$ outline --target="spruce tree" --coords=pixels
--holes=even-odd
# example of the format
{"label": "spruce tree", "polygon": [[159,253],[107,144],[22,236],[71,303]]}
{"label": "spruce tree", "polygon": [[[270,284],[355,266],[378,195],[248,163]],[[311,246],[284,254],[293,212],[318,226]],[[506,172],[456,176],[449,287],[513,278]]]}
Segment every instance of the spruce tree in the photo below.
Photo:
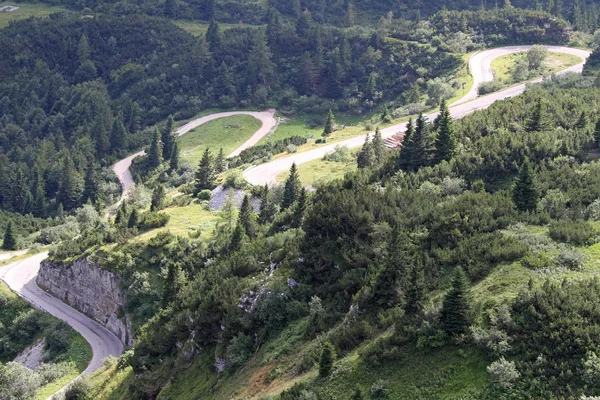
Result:
{"label": "spruce tree", "polygon": [[372,142],[372,147],[374,155],[374,165],[381,165],[385,159],[387,152],[386,147],[383,140],[380,128],[376,127],[374,136]]}
{"label": "spruce tree", "polygon": [[129,218],[127,223],[127,227],[130,229],[136,228],[139,222],[139,217],[138,212],[136,208],[133,208],[133,209],[129,215]]}
{"label": "spruce tree", "polygon": [[406,170],[415,171],[422,167],[430,164],[432,145],[432,139],[429,130],[429,125],[423,114],[420,114],[416,122],[416,126],[413,133],[408,132],[409,127],[407,125],[407,132],[405,135],[403,142],[403,147],[400,156],[402,165]]}
{"label": "spruce tree", "polygon": [[85,177],[84,182],[84,190],[82,198],[84,202],[90,201],[95,202],[98,196],[98,183],[94,168],[92,164],[90,163],[87,168]]}
{"label": "spruce tree", "polygon": [[195,193],[196,195],[203,190],[211,190],[214,188],[215,184],[214,168],[212,164],[211,155],[209,149],[207,148],[204,153],[199,165],[199,169],[196,173],[195,179],[196,183],[196,189]]}
{"label": "spruce tree", "polygon": [[81,64],[89,60],[90,58],[90,48],[89,41],[85,33],[83,33],[79,41],[78,46],[78,58],[79,64]]}
{"label": "spruce tree", "polygon": [[376,75],[373,71],[369,76],[367,82],[367,84],[365,90],[365,99],[370,100],[375,100],[376,95],[377,91]]}
{"label": "spruce tree", "polygon": [[148,164],[151,169],[157,168],[161,163],[163,158],[162,153],[163,153],[163,149],[161,140],[161,136],[157,128],[155,128],[154,133],[153,139],[148,154]]}
{"label": "spruce tree", "polygon": [[302,187],[298,198],[294,205],[293,209],[292,222],[291,224],[292,228],[298,228],[302,226],[305,211],[307,207],[308,195],[306,189]]}
{"label": "spruce tree", "polygon": [[205,36],[206,37],[206,41],[209,45],[209,50],[213,53],[219,50],[221,45],[221,35],[219,26],[213,17],[211,21]]}
{"label": "spruce tree", "polygon": [[520,211],[531,211],[536,209],[539,198],[539,192],[535,180],[535,174],[532,169],[529,160],[527,157],[524,161],[519,173],[516,179],[512,194],[512,197],[515,204]]}
{"label": "spruce tree", "polygon": [[3,244],[2,248],[5,250],[17,250],[17,242],[15,233],[13,229],[13,225],[12,221],[9,221],[6,227],[5,234],[4,232]]}
{"label": "spruce tree", "polygon": [[161,137],[163,149],[162,154],[163,152],[163,157],[165,161],[169,160],[171,156],[175,141],[175,137],[173,133],[174,123],[174,118],[170,115],[167,120],[166,124],[162,132]]}
{"label": "spruce tree", "polygon": [[457,267],[453,278],[450,291],[444,297],[440,321],[445,332],[450,335],[459,335],[466,332],[469,324],[468,317],[469,308],[467,296],[468,286],[468,282],[465,274],[461,267]]}
{"label": "spruce tree", "polygon": [[409,117],[406,127],[405,133],[402,142],[402,146],[398,158],[398,168],[402,170],[408,170],[408,169],[412,162],[413,157],[411,152],[413,147],[410,144],[414,135],[414,126],[413,119]]}
{"label": "spruce tree", "polygon": [[109,133],[104,124],[101,118],[97,118],[94,122],[91,129],[91,136],[95,142],[96,150],[99,156],[105,156],[109,151],[111,146],[110,137]]}
{"label": "spruce tree", "polygon": [[116,152],[124,149],[126,142],[126,131],[120,116],[114,119],[111,131],[110,140],[110,147],[111,151]]}
{"label": "spruce tree", "polygon": [[169,166],[171,171],[177,171],[179,167],[179,146],[176,140],[173,145],[173,148],[170,157]]}
{"label": "spruce tree", "polygon": [[238,224],[243,228],[245,233],[249,238],[253,238],[256,234],[256,217],[254,212],[250,201],[250,197],[246,194],[243,199],[238,216]]}
{"label": "spruce tree", "polygon": [[528,122],[527,127],[528,132],[541,132],[547,130],[550,126],[550,122],[547,114],[545,105],[542,100],[541,95],[537,101],[535,106],[531,117]]}
{"label": "spruce tree", "polygon": [[351,27],[355,25],[355,17],[354,8],[352,2],[348,2],[348,4],[345,15],[344,22],[345,27]]}
{"label": "spruce tree", "polygon": [[45,218],[47,215],[47,201],[45,192],[43,180],[40,175],[36,181],[34,196],[33,215],[40,218]]}
{"label": "spruce tree", "polygon": [[176,16],[176,8],[177,6],[175,0],[166,0],[165,3],[165,9],[164,11],[166,16],[170,18],[175,18]]}
{"label": "spruce tree", "polygon": [[324,137],[331,135],[334,131],[335,126],[335,122],[334,115],[331,109],[330,109],[327,116],[324,126],[324,129],[322,135]]}
{"label": "spruce tree", "polygon": [[165,190],[163,186],[159,184],[153,191],[150,209],[150,211],[154,212],[158,211],[162,209],[165,197]]}
{"label": "spruce tree", "polygon": [[63,167],[60,179],[60,184],[57,199],[64,207],[67,210],[71,210],[79,204],[80,194],[79,188],[77,186],[75,174],[70,155],[68,153],[64,159]]}
{"label": "spruce tree", "polygon": [[421,264],[417,263],[411,268],[409,280],[406,290],[404,310],[406,315],[416,315],[420,313],[423,307],[423,301],[425,297],[424,288],[423,270]]}
{"label": "spruce tree", "polygon": [[243,226],[239,223],[235,225],[235,227],[231,236],[231,240],[229,248],[230,251],[236,251],[240,249],[241,249],[242,243],[243,245],[245,235]]}
{"label": "spruce tree", "polygon": [[223,148],[220,148],[220,149],[215,161],[215,173],[219,174],[220,173],[224,172],[226,168],[225,162],[225,158]]}
{"label": "spruce tree", "polygon": [[332,373],[333,366],[335,359],[335,351],[331,343],[325,342],[321,351],[319,362],[319,376],[323,378],[327,377]]}
{"label": "spruce tree", "polygon": [[359,169],[367,168],[371,168],[374,164],[375,156],[369,134],[367,134],[363,146],[357,155],[357,164]]}
{"label": "spruce tree", "polygon": [[295,163],[293,163],[291,168],[290,173],[285,183],[283,197],[282,206],[281,204],[282,209],[286,209],[290,207],[296,200],[298,196],[300,189],[302,186],[300,182],[298,173],[297,168]]}
{"label": "spruce tree", "polygon": [[162,298],[162,307],[165,308],[175,299],[183,284],[183,276],[180,265],[177,263],[170,263],[168,266],[168,271],[166,279],[164,286]]}
{"label": "spruce tree", "polygon": [[575,127],[579,129],[583,129],[587,127],[588,123],[588,119],[586,114],[584,110],[580,114],[580,116],[575,126]]}
{"label": "spruce tree", "polygon": [[595,126],[594,135],[594,141],[595,147],[597,150],[600,149],[600,117],[596,122]]}
{"label": "spruce tree", "polygon": [[445,99],[443,99],[440,108],[440,113],[437,119],[437,134],[435,142],[435,158],[436,162],[449,161],[454,155],[456,147],[456,138],[455,138],[453,122]]}
{"label": "spruce tree", "polygon": [[265,184],[263,191],[260,207],[259,217],[258,219],[260,224],[265,224],[271,222],[278,211],[276,202],[274,201],[267,185]]}

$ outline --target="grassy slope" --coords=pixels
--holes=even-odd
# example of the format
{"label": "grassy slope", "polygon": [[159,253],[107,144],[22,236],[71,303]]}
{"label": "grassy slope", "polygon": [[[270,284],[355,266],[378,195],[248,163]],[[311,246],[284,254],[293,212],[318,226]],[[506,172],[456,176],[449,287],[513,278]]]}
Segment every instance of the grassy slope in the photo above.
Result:
{"label": "grassy slope", "polygon": [[[301,183],[306,186],[315,184],[321,181],[327,181],[342,178],[347,172],[354,171],[357,167],[356,161],[353,159],[348,162],[340,162],[326,161],[322,159],[318,159],[300,165],[297,167]],[[284,182],[290,173],[287,171],[280,174],[276,177],[277,181]]]}
{"label": "grassy slope", "polygon": [[64,11],[68,11],[65,8],[57,6],[50,6],[46,4],[38,3],[34,4],[30,3],[10,2],[4,1],[0,3],[0,7],[10,5],[19,7],[19,9],[13,12],[0,12],[0,28],[8,27],[9,21],[25,19],[31,17],[46,17],[52,13]]}
{"label": "grassy slope", "polygon": [[[525,52],[504,55],[492,61],[491,65],[495,79],[508,83],[513,83],[511,77],[512,70],[518,61],[524,57],[525,57]],[[570,54],[550,52],[544,66],[543,73],[538,76],[545,76],[565,69],[581,62],[581,58]]]}
{"label": "grassy slope", "polygon": [[192,163],[197,164],[208,146],[214,156],[222,147],[226,156],[240,146],[254,134],[261,126],[261,122],[253,117],[245,115],[238,115],[236,116],[220,118],[206,123],[198,127],[178,138],[182,159]]}

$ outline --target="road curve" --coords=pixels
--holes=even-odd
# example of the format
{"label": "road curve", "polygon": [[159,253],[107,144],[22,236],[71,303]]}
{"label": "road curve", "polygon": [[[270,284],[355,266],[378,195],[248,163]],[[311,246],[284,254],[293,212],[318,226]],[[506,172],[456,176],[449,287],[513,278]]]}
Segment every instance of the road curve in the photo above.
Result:
{"label": "road curve", "polygon": [[[260,129],[255,133],[243,144],[231,153],[228,157],[233,157],[238,155],[244,150],[253,146],[257,143],[273,129],[277,126],[277,121],[274,116],[276,111],[272,108],[261,112],[241,111],[237,111],[217,113],[204,116],[189,122],[176,130],[176,135],[180,136],[207,122],[220,118],[238,115],[249,115],[261,121],[262,125]],[[117,175],[122,187],[122,198],[127,197],[134,184],[133,178],[130,171],[130,167],[133,159],[146,154],[144,149],[123,159],[114,164],[112,168],[114,173]]]}
{"label": "road curve", "polygon": [[6,283],[12,290],[29,302],[35,307],[42,310],[67,323],[83,336],[86,341],[90,344],[93,352],[92,360],[82,375],[90,374],[102,366],[102,360],[110,355],[119,356],[123,351],[123,345],[117,337],[103,326],[39,288],[36,281],[41,261],[48,257],[46,252],[9,265],[4,267],[0,268],[0,279]]}
{"label": "road curve", "polygon": [[[477,89],[479,84],[493,80],[493,75],[491,71],[491,61],[500,56],[511,53],[526,51],[532,46],[513,46],[487,50],[472,56],[469,62],[471,72],[474,78],[473,88],[463,97],[454,103],[449,109],[453,118],[461,118],[479,110],[487,108],[496,101],[522,94],[529,83],[540,82],[541,78],[523,83],[485,96],[477,97]],[[356,137],[327,145],[262,164],[250,167],[243,172],[244,178],[253,185],[261,185],[274,183],[277,175],[288,170],[294,162],[297,165],[321,158],[334,150],[336,146],[346,146],[350,148],[355,148],[363,145],[367,134],[365,134]],[[590,51],[558,46],[547,46],[550,51],[572,54],[581,57],[583,61],[590,55]],[[392,136],[399,132],[403,132],[406,128],[406,123],[401,123],[380,130],[384,139]],[[559,73],[572,72],[582,72],[584,61],[562,71]],[[436,117],[438,112],[426,115],[431,120]]]}

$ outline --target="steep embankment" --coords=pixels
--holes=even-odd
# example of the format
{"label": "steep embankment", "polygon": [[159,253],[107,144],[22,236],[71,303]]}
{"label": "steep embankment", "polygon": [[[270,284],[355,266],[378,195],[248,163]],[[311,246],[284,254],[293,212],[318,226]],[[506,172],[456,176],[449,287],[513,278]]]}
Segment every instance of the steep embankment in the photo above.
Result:
{"label": "steep embankment", "polygon": [[[493,80],[491,62],[496,58],[511,53],[527,51],[532,46],[512,46],[489,50],[476,54],[470,59],[469,66],[474,78],[473,88],[462,98],[457,101],[454,106],[450,107],[450,112],[453,118],[461,118],[481,109],[485,109],[496,101],[521,94],[525,89],[527,83],[542,81],[538,79],[514,86],[504,90],[477,98],[477,88],[481,83]],[[261,185],[273,183],[277,175],[289,169],[293,163],[297,165],[320,158],[334,150],[336,146],[346,146],[351,149],[362,146],[365,140],[366,134],[324,146],[308,151],[295,154],[291,156],[248,168],[243,174],[244,178],[253,185]],[[581,72],[586,58],[590,55],[590,51],[556,46],[549,46],[549,50],[553,52],[573,54],[582,58],[582,62],[560,72]],[[381,130],[383,138],[388,138],[406,129],[406,123],[400,123]],[[432,119],[436,117],[438,113],[427,114],[427,118]]]}

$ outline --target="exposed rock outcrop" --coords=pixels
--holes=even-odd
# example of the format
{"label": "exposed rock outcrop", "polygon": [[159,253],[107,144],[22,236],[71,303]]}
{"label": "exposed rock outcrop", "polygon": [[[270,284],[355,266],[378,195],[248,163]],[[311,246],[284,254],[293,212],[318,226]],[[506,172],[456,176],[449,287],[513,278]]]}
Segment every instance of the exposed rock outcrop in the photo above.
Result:
{"label": "exposed rock outcrop", "polygon": [[119,277],[115,274],[101,268],[96,264],[86,259],[80,259],[70,265],[44,260],[41,264],[37,280],[38,285],[52,294],[103,325],[120,339],[124,345],[132,347],[134,343],[131,324],[126,314],[120,318],[121,311],[125,304],[125,294],[119,284]]}

